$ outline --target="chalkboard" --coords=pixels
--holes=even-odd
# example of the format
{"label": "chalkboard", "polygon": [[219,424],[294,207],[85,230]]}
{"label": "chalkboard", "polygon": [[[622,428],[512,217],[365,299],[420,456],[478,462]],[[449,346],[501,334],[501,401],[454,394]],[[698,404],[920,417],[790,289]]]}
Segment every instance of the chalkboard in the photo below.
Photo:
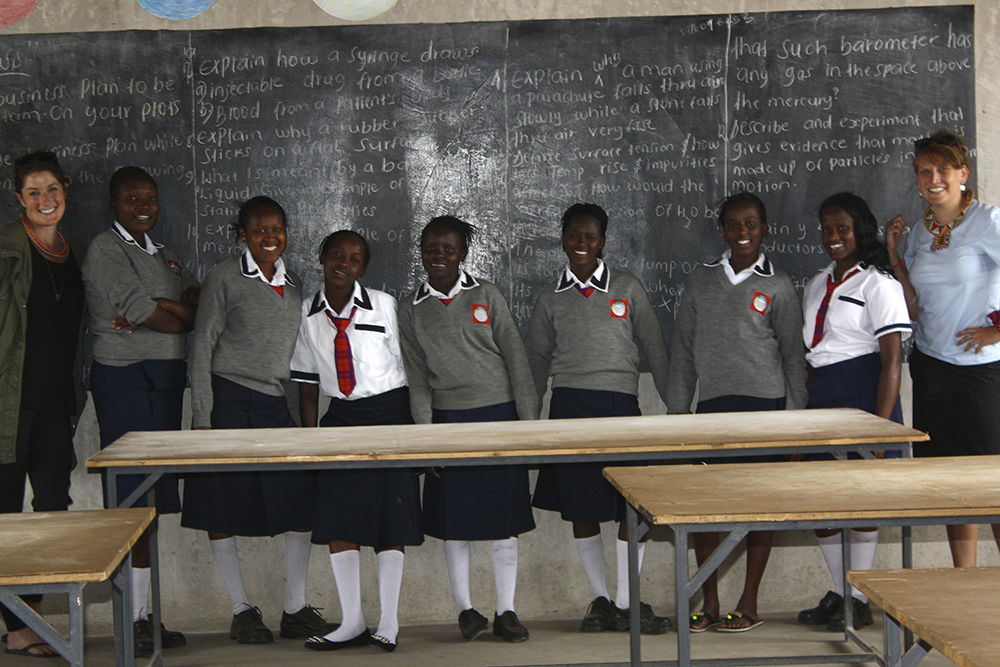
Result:
{"label": "chalkboard", "polygon": [[452,213],[475,223],[482,232],[468,259],[471,272],[500,284],[522,326],[539,291],[563,266],[558,216],[576,200],[602,204],[611,214],[605,258],[641,278],[669,332],[679,291],[694,265],[715,258],[723,248],[714,213],[724,195],[740,190],[755,192],[768,204],[771,231],[764,250],[800,284],[828,260],[819,243],[816,207],[826,195],[849,188],[867,198],[882,221],[899,212],[920,215],[911,166],[913,140],[943,126],[960,131],[975,146],[973,7],[947,7],[613,19],[176,32],[137,31],[0,37],[0,161],[4,166],[3,220],[17,214],[8,165],[28,149],[56,149],[73,181],[66,230],[86,242],[110,223],[105,184],[114,168],[130,163],[146,167],[160,182],[162,214],[155,236],[175,248],[198,274],[241,249],[228,228],[241,201],[258,194],[272,195],[289,211],[289,261],[314,290],[321,284],[315,246],[332,229],[352,227],[369,237],[374,257],[365,282],[398,295],[413,288],[422,275],[415,247],[418,232],[433,215]]}

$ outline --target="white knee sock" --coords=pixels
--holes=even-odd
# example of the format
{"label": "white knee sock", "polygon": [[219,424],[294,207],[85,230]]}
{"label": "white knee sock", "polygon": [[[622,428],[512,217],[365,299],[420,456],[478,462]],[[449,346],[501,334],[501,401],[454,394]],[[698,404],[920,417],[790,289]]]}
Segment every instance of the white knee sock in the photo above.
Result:
{"label": "white knee sock", "polygon": [[471,597],[471,543],[467,541],[445,540],[444,545],[445,559],[454,599],[458,614],[472,608]]}
{"label": "white knee sock", "polygon": [[492,554],[494,566],[497,596],[496,614],[501,615],[508,611],[514,611],[514,601],[516,585],[518,562],[518,537],[512,537],[504,540],[493,540],[492,545]]}
{"label": "white knee sock", "polygon": [[817,537],[817,541],[828,566],[833,582],[833,591],[842,596],[844,595],[842,542],[841,533],[826,537]]}
{"label": "white knee sock", "polygon": [[308,567],[311,550],[311,538],[312,532],[299,532],[289,531],[284,534],[286,573],[285,612],[289,614],[293,614],[303,609],[306,605],[305,592]]}
{"label": "white knee sock", "polygon": [[575,543],[580,559],[593,590],[594,598],[601,597],[610,598],[607,588],[602,537],[600,533],[594,536],[586,538],[575,538]]}
{"label": "white knee sock", "polygon": [[[630,598],[628,574],[628,542],[624,540],[616,540],[617,564],[617,588],[615,600],[616,606],[620,609],[628,609],[630,602]],[[642,567],[646,543],[638,542],[638,569],[641,574]]]}
{"label": "white knee sock", "polygon": [[234,615],[251,608],[243,586],[235,536],[223,539],[217,540],[210,540],[210,545],[219,571],[231,601]]}
{"label": "white knee sock", "polygon": [[[851,529],[851,550],[852,570],[872,570],[878,539],[878,531],[860,531]],[[856,589],[851,594],[862,602],[868,602],[868,598]]]}
{"label": "white knee sock", "polygon": [[342,615],[340,628],[324,636],[328,640],[337,642],[352,639],[361,634],[366,628],[361,605],[360,580],[360,552],[356,550],[348,550],[330,555],[330,560],[338,592]]}
{"label": "white knee sock", "polygon": [[132,589],[131,593],[132,601],[132,619],[133,623],[141,618],[143,618],[150,586],[151,572],[151,568],[143,568],[133,567],[131,570],[131,581]]}
{"label": "white knee sock", "polygon": [[381,615],[376,634],[394,643],[396,642],[399,628],[398,623],[398,607],[403,573],[404,553],[396,550],[387,550],[378,553],[376,557],[378,580],[380,596],[380,607]]}

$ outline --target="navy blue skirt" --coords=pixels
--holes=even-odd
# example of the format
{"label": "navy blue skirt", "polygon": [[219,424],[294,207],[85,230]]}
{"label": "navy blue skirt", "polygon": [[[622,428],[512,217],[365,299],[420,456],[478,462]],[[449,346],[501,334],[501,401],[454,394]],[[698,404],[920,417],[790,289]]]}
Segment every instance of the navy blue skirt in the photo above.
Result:
{"label": "navy blue skirt", "polygon": [[[315,473],[296,471],[281,472],[199,473],[185,476],[183,511],[181,525],[188,528],[244,536],[269,536],[309,527],[313,516],[316,477]],[[212,383],[214,402],[211,418],[212,429],[277,428],[295,427],[284,396],[268,396],[213,374]],[[281,449],[281,442],[275,442],[275,450]]]}
{"label": "navy blue skirt", "polygon": [[[603,475],[603,468],[616,465],[613,461],[596,463],[577,463],[544,465],[540,469],[532,504],[540,509],[560,512],[562,519],[573,522],[596,523],[621,520],[625,515],[625,501]],[[627,393],[558,387],[552,390],[549,419],[562,419],[635,416],[641,415],[637,397]]]}
{"label": "navy blue skirt", "polygon": [[[405,468],[365,469],[321,471],[318,476],[312,540],[315,544],[324,544],[336,540],[372,547],[379,552],[396,546],[417,546],[423,543],[418,478],[411,469]],[[320,421],[320,427],[412,424],[408,388],[402,387],[379,395],[350,401],[333,399],[327,412]]]}
{"label": "navy blue skirt", "polygon": [[[828,408],[857,408],[874,414],[877,408],[878,388],[882,367],[880,355],[876,352],[833,364],[814,369],[814,377],[807,409]],[[903,424],[900,400],[898,396],[889,419],[897,423]],[[830,460],[834,458],[831,454],[814,454],[809,456],[809,460]],[[886,458],[899,458],[901,454],[899,450],[886,451]],[[849,458],[861,458],[858,454],[851,452]]]}
{"label": "navy blue skirt", "polygon": [[[91,368],[90,387],[100,431],[100,446],[102,450],[127,433],[133,431],[150,431],[181,430],[183,395],[186,384],[187,366],[185,360],[147,360],[121,367],[106,365],[94,361]],[[157,514],[179,513],[181,509],[177,476],[166,473],[154,487]],[[116,477],[117,497],[119,503],[135,490],[144,479],[146,475],[120,475]],[[106,474],[101,474],[104,488],[105,508],[109,507]],[[133,505],[139,507],[149,506],[144,495]]]}
{"label": "navy blue skirt", "polygon": [[[531,508],[529,483],[527,467],[522,465],[504,466],[449,466],[438,470],[440,478],[428,474],[425,479],[423,498],[423,527],[425,534],[439,539],[471,541],[506,539],[532,530],[535,526]],[[487,421],[513,421],[518,419],[515,404],[511,402],[465,410],[433,410],[432,418],[435,423],[482,422]]]}
{"label": "navy blue skirt", "polygon": [[[726,395],[701,401],[697,405],[697,413],[746,412],[784,410],[786,406],[786,397],[767,398],[739,395]],[[724,457],[702,460],[697,463],[750,463],[765,462],[781,460],[781,456],[751,455],[749,456],[740,456]]]}

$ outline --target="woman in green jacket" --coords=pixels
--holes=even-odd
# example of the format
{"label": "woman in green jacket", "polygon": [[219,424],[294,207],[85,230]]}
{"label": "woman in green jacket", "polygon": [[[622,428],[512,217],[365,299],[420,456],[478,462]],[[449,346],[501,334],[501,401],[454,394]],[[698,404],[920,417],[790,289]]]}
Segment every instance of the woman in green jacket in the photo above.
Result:
{"label": "woman in green jacket", "polygon": [[[66,207],[66,180],[53,152],[34,152],[17,159],[14,165],[14,186],[23,211],[19,218],[0,226],[0,513],[15,513],[23,511],[25,479],[31,479],[34,511],[65,511],[70,503],[70,473],[75,463],[72,439],[74,427],[85,402],[82,386],[82,339],[85,304],[81,270],[84,247],[66,238],[58,229]],[[53,649],[5,607],[0,607],[7,629],[5,652],[36,657],[55,654]],[[25,596],[25,600],[37,610],[41,596]]]}

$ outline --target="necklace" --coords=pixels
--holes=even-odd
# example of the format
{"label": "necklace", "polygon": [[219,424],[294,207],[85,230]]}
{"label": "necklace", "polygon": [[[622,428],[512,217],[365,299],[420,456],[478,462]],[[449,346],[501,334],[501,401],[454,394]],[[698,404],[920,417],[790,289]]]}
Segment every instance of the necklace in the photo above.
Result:
{"label": "necklace", "polygon": [[932,234],[934,238],[931,245],[931,251],[937,251],[948,247],[950,240],[950,232],[962,223],[972,203],[972,198],[970,198],[968,203],[964,206],[959,216],[949,225],[941,225],[936,222],[932,207],[928,207],[925,214],[924,222],[927,229]]}
{"label": "necklace", "polygon": [[55,301],[59,303],[61,295],[64,290],[66,283],[66,275],[67,271],[65,265],[62,265],[62,278],[60,287],[57,288],[53,272],[51,266],[51,262],[43,258],[45,264],[48,271],[55,295]]}
{"label": "necklace", "polygon": [[63,234],[58,231],[56,232],[63,244],[63,250],[58,252],[51,250],[43,244],[34,234],[30,228],[27,219],[26,214],[22,212],[22,221],[25,229],[30,239],[41,252],[55,258],[63,258],[68,256],[69,252],[69,246]]}

